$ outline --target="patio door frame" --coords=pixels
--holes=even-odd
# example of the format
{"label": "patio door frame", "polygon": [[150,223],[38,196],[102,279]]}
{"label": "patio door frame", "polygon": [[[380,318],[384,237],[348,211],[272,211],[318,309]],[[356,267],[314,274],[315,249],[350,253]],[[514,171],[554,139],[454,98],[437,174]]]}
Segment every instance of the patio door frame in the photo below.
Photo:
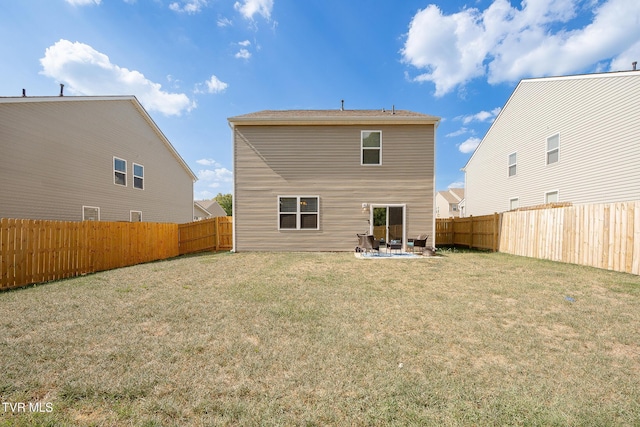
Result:
{"label": "patio door frame", "polygon": [[386,224],[385,239],[388,243],[389,233],[389,207],[398,207],[402,208],[402,250],[406,252],[406,248],[407,238],[406,240],[407,232],[406,209],[406,203],[370,203],[369,206],[369,222],[370,228],[369,233],[373,235],[374,229],[374,208],[387,208],[386,220]]}

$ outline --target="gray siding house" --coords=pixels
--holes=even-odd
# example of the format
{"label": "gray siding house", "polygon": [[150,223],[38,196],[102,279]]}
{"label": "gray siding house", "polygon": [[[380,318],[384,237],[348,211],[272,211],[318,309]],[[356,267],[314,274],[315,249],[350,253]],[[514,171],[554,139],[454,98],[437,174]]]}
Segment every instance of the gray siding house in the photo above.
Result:
{"label": "gray siding house", "polygon": [[520,82],[465,167],[465,214],[470,215],[481,215],[555,202],[588,203],[607,203],[623,201],[640,200],[640,109],[637,104],[640,97],[640,70],[610,73],[527,79]]}
{"label": "gray siding house", "polygon": [[433,238],[435,222],[434,208],[435,180],[434,159],[435,131],[439,121],[438,117],[407,111],[342,110],[327,110],[263,111],[229,118],[233,134],[234,164],[234,251],[353,251],[357,244],[357,233],[374,233],[374,215],[385,224],[375,230],[388,240],[406,240],[427,233]]}
{"label": "gray siding house", "polygon": [[134,96],[94,97],[62,97],[0,97],[0,217],[75,221],[84,220],[168,222],[186,223],[193,220],[193,184],[197,178]]}

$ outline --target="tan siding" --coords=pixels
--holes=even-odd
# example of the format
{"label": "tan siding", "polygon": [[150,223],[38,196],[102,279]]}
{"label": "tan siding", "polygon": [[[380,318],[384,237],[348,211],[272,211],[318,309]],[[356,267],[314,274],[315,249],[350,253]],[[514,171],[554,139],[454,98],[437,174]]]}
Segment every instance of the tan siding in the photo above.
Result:
{"label": "tan siding", "polygon": [[[235,126],[234,145],[236,250],[265,250],[344,251],[353,250],[357,243],[356,234],[369,230],[368,214],[362,214],[362,203],[407,204],[407,237],[423,233],[433,234],[434,156],[434,126],[410,126],[265,126]],[[277,195],[318,195],[320,199],[320,230],[278,231]],[[360,130],[381,130],[383,134],[383,166],[360,166]]]}
{"label": "tan siding", "polygon": [[[132,102],[127,100],[108,101],[84,101],[0,103],[0,174],[3,184],[0,190],[0,217],[71,220],[82,220],[82,205],[100,207],[100,220],[117,221],[129,221],[129,210],[142,211],[143,221],[162,222],[187,222],[193,219],[192,178],[178,162]],[[127,188],[113,184],[113,156],[127,160]],[[133,162],[144,166],[144,190],[133,189]]]}
{"label": "tan siding", "polygon": [[[544,192],[559,190],[559,201],[578,203],[601,203],[631,200],[640,200],[640,152],[636,149],[640,136],[640,111],[637,107],[637,100],[640,95],[640,73],[622,73],[586,78],[542,79],[521,82],[467,166],[466,212],[474,216],[508,210],[510,197],[518,197],[520,207],[544,203]],[[555,164],[546,166],[546,137],[560,133],[560,161]],[[514,151],[518,152],[517,177],[507,177],[508,155]]]}

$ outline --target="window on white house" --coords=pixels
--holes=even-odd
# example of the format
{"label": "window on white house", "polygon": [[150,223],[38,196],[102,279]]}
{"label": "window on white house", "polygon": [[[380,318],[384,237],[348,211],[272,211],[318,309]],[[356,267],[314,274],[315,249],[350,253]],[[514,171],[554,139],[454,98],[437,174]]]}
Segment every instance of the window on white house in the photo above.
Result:
{"label": "window on white house", "polygon": [[450,211],[458,211],[458,205],[454,203],[451,203],[450,206]]}
{"label": "window on white house", "polygon": [[126,186],[126,171],[127,167],[126,164],[126,160],[120,159],[114,156],[114,183],[118,185]]}
{"label": "window on white house", "polygon": [[144,189],[144,167],[141,165],[134,163],[133,166],[133,177],[134,183],[133,181],[134,188],[140,189]]}
{"label": "window on white house", "polygon": [[140,211],[130,211],[130,221],[133,222],[141,222],[142,220],[142,212]]}
{"label": "window on white house", "polygon": [[83,206],[83,215],[82,217],[83,221],[99,221],[100,219],[100,207]]}
{"label": "window on white house", "polygon": [[519,198],[511,198],[509,202],[509,208],[510,210],[514,210],[518,208],[519,206]]}
{"label": "window on white house", "polygon": [[382,136],[381,131],[361,131],[361,165],[382,165]]}
{"label": "window on white house", "polygon": [[549,192],[545,193],[545,204],[554,203],[558,202],[558,191],[551,191],[553,192]]}
{"label": "window on white house", "polygon": [[559,133],[548,138],[547,139],[546,165],[550,165],[559,161]]}
{"label": "window on white house", "polygon": [[515,176],[517,172],[517,153],[513,153],[509,155],[508,162],[508,176]]}
{"label": "window on white house", "polygon": [[278,229],[285,230],[319,230],[319,196],[278,196],[279,208],[279,220]]}

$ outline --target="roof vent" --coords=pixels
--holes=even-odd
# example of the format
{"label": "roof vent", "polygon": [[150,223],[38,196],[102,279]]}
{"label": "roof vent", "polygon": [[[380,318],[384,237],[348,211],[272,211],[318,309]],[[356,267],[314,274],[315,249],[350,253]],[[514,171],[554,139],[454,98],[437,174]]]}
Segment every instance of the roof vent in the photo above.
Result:
{"label": "roof vent", "polygon": [[63,92],[64,86],[65,85],[61,83],[60,86],[60,92],[59,96],[62,96],[60,97],[64,96]]}
{"label": "roof vent", "polygon": [[635,62],[632,62],[633,71],[636,71],[637,63],[637,61],[633,61]]}
{"label": "roof vent", "polygon": [[341,111],[344,111],[344,100],[341,100]]}
{"label": "roof vent", "polygon": [[392,105],[392,114],[396,115],[395,114],[395,105]]}
{"label": "roof vent", "polygon": [[22,97],[26,97],[26,89],[23,88],[22,91]]}

